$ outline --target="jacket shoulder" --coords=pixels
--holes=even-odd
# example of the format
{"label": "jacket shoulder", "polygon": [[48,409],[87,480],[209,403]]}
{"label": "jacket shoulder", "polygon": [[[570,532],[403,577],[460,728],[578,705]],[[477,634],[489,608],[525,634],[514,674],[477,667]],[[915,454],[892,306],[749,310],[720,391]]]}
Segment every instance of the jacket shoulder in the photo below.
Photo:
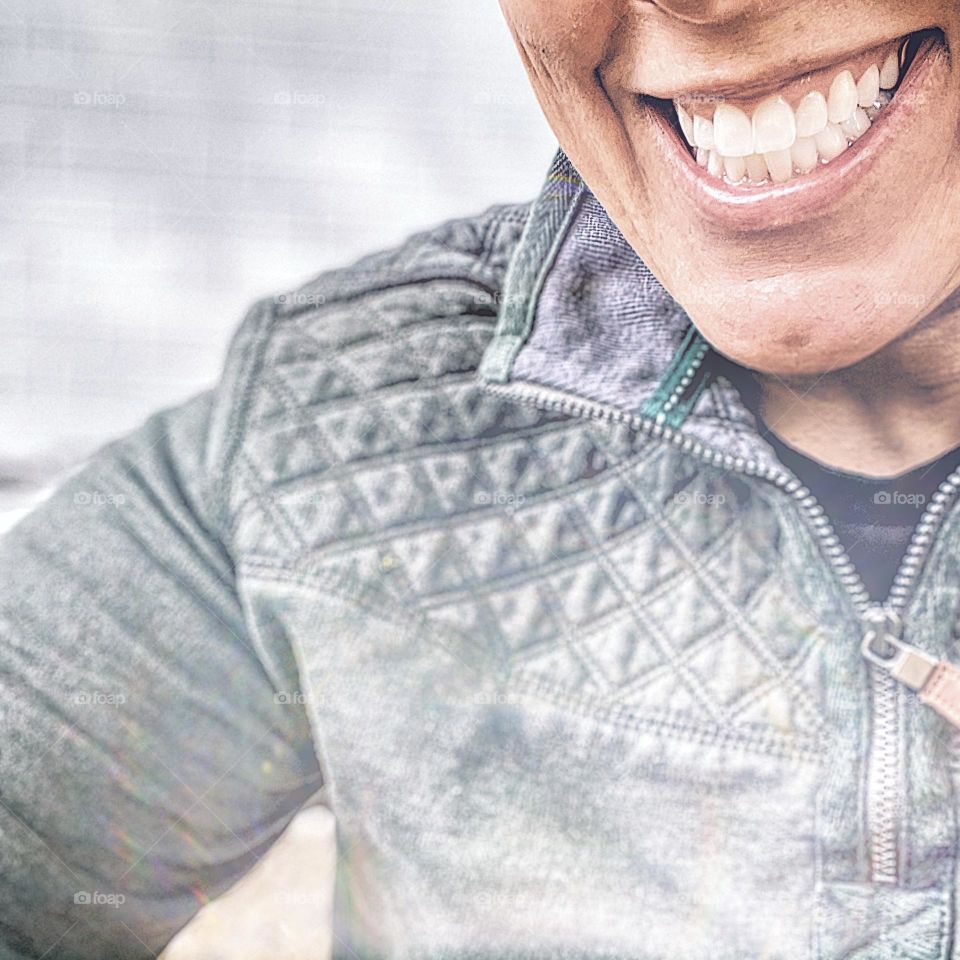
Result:
{"label": "jacket shoulder", "polygon": [[474,218],[453,221],[414,236],[396,249],[369,256],[348,268],[326,272],[293,291],[260,303],[246,337],[244,385],[235,394],[244,407],[232,482],[234,520],[246,507],[277,503],[270,490],[310,490],[319,479],[358,470],[381,472],[388,464],[441,455],[454,446],[487,445],[547,418],[543,412],[485,392],[475,372],[496,326],[503,279],[527,217],[528,206],[497,206]]}
{"label": "jacket shoulder", "polygon": [[467,370],[479,360],[479,353],[495,327],[504,275],[526,219],[527,205],[494,206],[477,217],[453,220],[414,235],[398,247],[369,255],[348,267],[327,271],[298,287],[262,302],[256,336],[262,338],[262,358],[254,377],[268,386],[282,381],[297,394],[298,403],[311,405],[368,391]]}
{"label": "jacket shoulder", "polygon": [[499,287],[528,215],[530,204],[492,206],[478,216],[451,220],[411,236],[399,246],[369,255],[348,267],[323,272],[298,288],[276,297],[279,316],[287,316],[316,305],[368,296],[387,289],[416,286],[445,279],[473,282],[480,286]]}
{"label": "jacket shoulder", "polygon": [[259,305],[267,317],[254,335],[263,339],[260,379],[312,377],[313,389],[301,398],[310,404],[341,396],[360,386],[370,389],[393,384],[414,376],[437,376],[444,368],[462,372],[494,329],[505,272],[526,220],[529,205],[503,205],[490,208],[479,216],[450,221],[416,234],[397,247],[367,256],[350,266],[323,272],[297,288],[277,295]]}

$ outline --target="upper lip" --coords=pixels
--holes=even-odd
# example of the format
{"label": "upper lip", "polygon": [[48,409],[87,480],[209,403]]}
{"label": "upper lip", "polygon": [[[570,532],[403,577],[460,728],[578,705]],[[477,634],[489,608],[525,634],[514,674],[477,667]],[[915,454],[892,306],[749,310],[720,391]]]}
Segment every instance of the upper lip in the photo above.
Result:
{"label": "upper lip", "polygon": [[826,48],[802,58],[778,62],[753,70],[748,74],[738,73],[736,64],[725,63],[708,73],[698,72],[671,82],[665,80],[646,84],[642,88],[629,77],[630,63],[615,58],[603,73],[604,82],[616,84],[628,92],[654,99],[669,100],[689,98],[750,99],[773,92],[808,75],[839,66],[879,47],[937,28],[930,27],[870,40],[852,48]]}

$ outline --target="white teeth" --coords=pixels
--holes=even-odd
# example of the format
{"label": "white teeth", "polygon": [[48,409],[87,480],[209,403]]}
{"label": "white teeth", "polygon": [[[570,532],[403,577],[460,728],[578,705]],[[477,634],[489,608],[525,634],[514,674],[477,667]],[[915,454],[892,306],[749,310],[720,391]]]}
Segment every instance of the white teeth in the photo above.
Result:
{"label": "white teeth", "polygon": [[750,117],[743,111],[736,107],[728,104],[720,104],[716,109],[713,122],[715,147],[724,157],[743,158],[754,152],[753,131]]}
{"label": "white teeth", "polygon": [[676,104],[676,109],[679,122],[683,133],[687,141],[691,146],[695,145],[694,132],[694,124],[693,119],[686,109],[680,105]]}
{"label": "white teeth", "polygon": [[865,72],[857,83],[858,99],[859,106],[864,107],[871,106],[877,101],[880,91],[880,78],[879,69],[875,64]]}
{"label": "white teeth", "polygon": [[784,183],[793,176],[793,162],[791,148],[764,153],[764,158],[772,180],[776,183]]}
{"label": "white teeth", "polygon": [[755,183],[764,183],[768,178],[768,172],[766,163],[762,155],[757,154],[753,154],[746,158],[745,162],[748,176]]}
{"label": "white teeth", "polygon": [[728,180],[735,184],[740,182],[746,177],[747,173],[746,160],[742,157],[733,157],[729,156],[724,158],[724,171]]}
{"label": "white teeth", "polygon": [[846,69],[836,77],[831,86],[828,97],[828,118],[831,123],[841,123],[852,116],[858,105],[858,95],[857,86],[852,73]]}
{"label": "white teeth", "polygon": [[815,169],[819,160],[819,155],[814,137],[799,137],[791,149],[792,158],[794,167],[801,173],[807,173]]}
{"label": "white teeth", "polygon": [[836,124],[830,123],[815,138],[818,151],[823,160],[830,161],[841,155],[848,148],[847,139],[840,126]]}
{"label": "white teeth", "polygon": [[826,100],[821,92],[810,92],[802,99],[796,111],[797,137],[812,137],[821,131],[828,123],[828,109]]}
{"label": "white teeth", "polygon": [[758,106],[753,117],[754,148],[756,152],[765,154],[787,150],[793,145],[797,134],[796,119],[793,111],[785,99],[779,95],[767,99]]}
{"label": "white teeth", "polygon": [[714,129],[713,122],[698,115],[694,117],[694,140],[697,146],[705,150],[714,150]]}
{"label": "white teeth", "polygon": [[899,80],[900,70],[899,58],[897,52],[892,52],[887,58],[880,70],[880,87],[884,90],[891,90],[896,86]]}
{"label": "white teeth", "polygon": [[858,108],[852,117],[846,121],[841,126],[842,132],[848,139],[853,140],[859,139],[871,126],[871,122],[863,108]]}
{"label": "white teeth", "polygon": [[812,172],[821,164],[833,161],[869,130],[872,123],[893,97],[892,89],[900,82],[900,56],[895,51],[879,67],[875,64],[866,69],[858,81],[850,70],[844,70],[835,77],[826,96],[818,91],[807,92],[794,111],[783,96],[775,95],[763,100],[751,115],[731,103],[719,103],[711,117],[693,114],[675,100],[677,117],[684,136],[691,145],[697,163],[713,176],[738,184],[748,180],[754,184],[787,182],[795,176]]}

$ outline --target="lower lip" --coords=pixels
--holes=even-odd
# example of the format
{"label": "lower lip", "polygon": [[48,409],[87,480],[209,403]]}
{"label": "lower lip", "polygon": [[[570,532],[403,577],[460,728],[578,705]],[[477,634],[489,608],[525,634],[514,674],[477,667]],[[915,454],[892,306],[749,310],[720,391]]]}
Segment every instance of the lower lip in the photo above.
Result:
{"label": "lower lip", "polygon": [[930,80],[941,48],[937,39],[931,39],[920,51],[892,102],[881,112],[868,132],[855,142],[838,158],[784,184],[767,186],[736,186],[712,175],[696,163],[684,141],[661,111],[649,105],[645,108],[654,119],[656,135],[670,163],[678,188],[689,196],[704,217],[730,230],[756,230],[784,226],[807,218],[818,211],[835,203],[851,190],[857,180],[865,176],[884,152],[893,148],[895,141],[915,117],[924,99],[919,93]]}

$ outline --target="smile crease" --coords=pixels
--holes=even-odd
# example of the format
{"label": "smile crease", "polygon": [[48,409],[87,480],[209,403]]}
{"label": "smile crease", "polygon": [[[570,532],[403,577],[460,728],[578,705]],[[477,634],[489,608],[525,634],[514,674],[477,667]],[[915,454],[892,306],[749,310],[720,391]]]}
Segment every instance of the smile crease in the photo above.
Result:
{"label": "smile crease", "polygon": [[677,123],[697,163],[714,176],[732,184],[782,184],[836,159],[869,130],[876,117],[890,104],[916,52],[916,46],[908,37],[880,63],[871,64],[859,77],[848,69],[837,72],[827,89],[809,91],[794,105],[781,95],[772,95],[758,104],[751,114],[727,101],[716,104],[712,116],[686,108],[692,98],[679,98],[673,101]]}

